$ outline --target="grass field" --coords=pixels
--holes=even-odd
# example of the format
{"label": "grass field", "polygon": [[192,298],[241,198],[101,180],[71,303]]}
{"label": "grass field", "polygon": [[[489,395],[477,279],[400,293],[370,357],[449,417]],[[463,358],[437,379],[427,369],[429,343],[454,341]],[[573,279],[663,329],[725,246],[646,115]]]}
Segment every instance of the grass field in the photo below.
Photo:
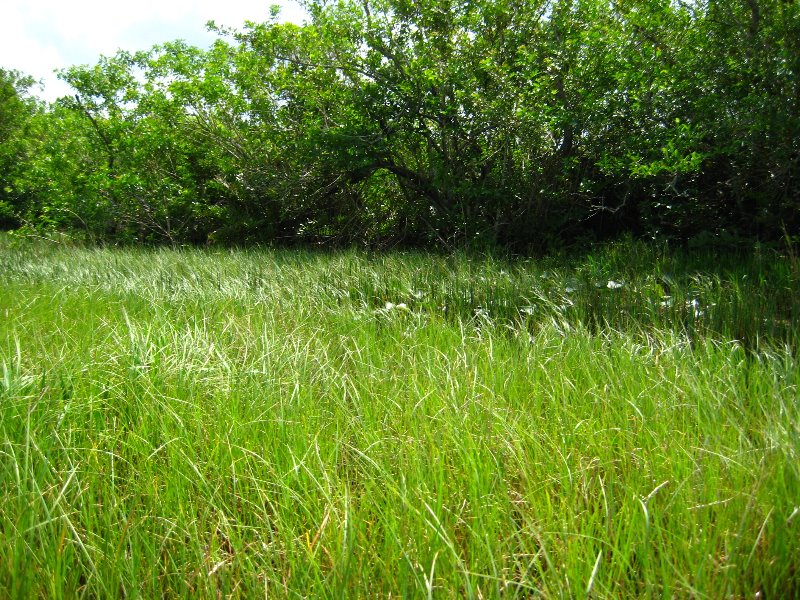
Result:
{"label": "grass field", "polygon": [[390,254],[75,248],[1,238],[0,243],[0,598],[295,597],[571,598],[592,597],[790,598],[800,595],[800,274],[797,259],[764,250],[737,257],[673,253],[627,241],[579,257],[523,260],[399,253]]}

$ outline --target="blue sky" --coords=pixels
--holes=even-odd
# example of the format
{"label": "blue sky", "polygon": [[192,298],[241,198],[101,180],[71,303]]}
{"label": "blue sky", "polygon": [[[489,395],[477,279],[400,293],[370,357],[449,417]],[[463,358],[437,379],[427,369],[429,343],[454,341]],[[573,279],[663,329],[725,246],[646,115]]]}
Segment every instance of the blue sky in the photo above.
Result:
{"label": "blue sky", "polygon": [[2,0],[0,15],[3,31],[0,37],[0,67],[19,70],[43,81],[44,89],[38,94],[49,101],[69,92],[69,88],[55,78],[54,70],[76,64],[94,64],[101,54],[114,54],[119,48],[132,51],[146,49],[157,43],[180,38],[192,44],[206,46],[216,38],[205,30],[205,23],[212,19],[219,25],[238,27],[246,20],[263,21],[268,17],[271,4],[282,5],[282,19],[300,23],[304,16],[302,9],[292,0],[140,0],[133,2],[106,0]]}

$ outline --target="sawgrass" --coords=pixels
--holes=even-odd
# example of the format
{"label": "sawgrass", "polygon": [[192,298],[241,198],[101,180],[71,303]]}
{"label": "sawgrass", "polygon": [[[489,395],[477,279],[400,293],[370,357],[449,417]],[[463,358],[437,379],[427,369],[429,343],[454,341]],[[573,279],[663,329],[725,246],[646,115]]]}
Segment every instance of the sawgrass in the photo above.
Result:
{"label": "sawgrass", "polygon": [[582,256],[533,260],[403,253],[391,254],[74,248],[0,239],[0,596],[7,597],[546,597],[792,597],[800,594],[800,450],[797,262],[763,250],[740,256],[678,253],[625,241]]}

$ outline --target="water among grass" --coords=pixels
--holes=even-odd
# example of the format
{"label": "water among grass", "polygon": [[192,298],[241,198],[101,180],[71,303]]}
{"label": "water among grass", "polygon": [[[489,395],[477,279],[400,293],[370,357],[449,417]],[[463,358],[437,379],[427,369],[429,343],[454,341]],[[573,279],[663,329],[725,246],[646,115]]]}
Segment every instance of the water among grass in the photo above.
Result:
{"label": "water among grass", "polygon": [[628,242],[577,258],[534,261],[402,253],[389,254],[68,248],[3,240],[0,244],[0,596],[9,597],[563,597],[792,597],[800,593],[800,425],[798,399],[798,268],[793,260],[765,252],[734,258],[669,253]]}

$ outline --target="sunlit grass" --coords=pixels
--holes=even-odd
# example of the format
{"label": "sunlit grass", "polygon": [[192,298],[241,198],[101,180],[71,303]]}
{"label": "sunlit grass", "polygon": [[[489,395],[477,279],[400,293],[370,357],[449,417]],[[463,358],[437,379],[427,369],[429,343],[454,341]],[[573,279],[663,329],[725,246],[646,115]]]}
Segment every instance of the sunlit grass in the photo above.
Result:
{"label": "sunlit grass", "polygon": [[387,597],[793,597],[800,586],[800,422],[798,418],[798,280],[791,260],[759,253],[740,258],[672,254],[629,242],[578,258],[535,261],[400,253],[388,254],[68,248],[3,241],[0,253],[0,597],[260,596]]}

